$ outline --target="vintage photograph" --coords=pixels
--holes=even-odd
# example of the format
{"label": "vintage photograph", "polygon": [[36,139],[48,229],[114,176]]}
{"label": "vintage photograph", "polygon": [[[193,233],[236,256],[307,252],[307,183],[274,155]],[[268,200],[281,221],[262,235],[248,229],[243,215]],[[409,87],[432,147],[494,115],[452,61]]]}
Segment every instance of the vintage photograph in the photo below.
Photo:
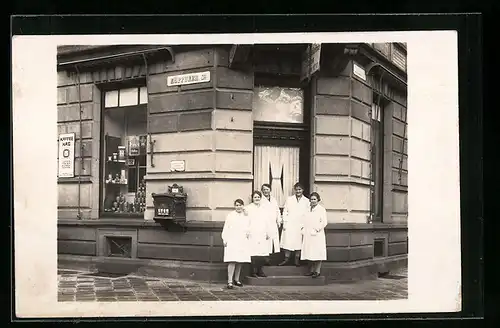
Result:
{"label": "vintage photograph", "polygon": [[408,298],[408,231],[407,48],[404,42],[375,43],[148,45],[62,45],[57,47],[57,116],[58,144],[57,269],[59,302],[335,300],[391,300]]}

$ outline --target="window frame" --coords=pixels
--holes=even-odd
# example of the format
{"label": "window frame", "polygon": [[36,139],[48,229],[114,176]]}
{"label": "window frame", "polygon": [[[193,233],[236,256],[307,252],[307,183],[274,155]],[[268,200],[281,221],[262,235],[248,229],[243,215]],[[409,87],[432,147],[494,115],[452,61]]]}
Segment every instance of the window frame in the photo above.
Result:
{"label": "window frame", "polygon": [[[255,96],[255,88],[260,86],[284,88],[300,88],[303,92],[303,123],[283,122],[253,121],[252,170],[252,175],[255,163],[255,156],[253,152],[256,145],[289,146],[295,146],[299,147],[299,180],[304,186],[304,194],[309,196],[310,188],[310,156],[303,156],[304,152],[310,151],[311,141],[311,120],[312,88],[310,82],[305,83],[300,81],[300,77],[295,75],[280,75],[261,73],[255,73],[253,91]],[[260,186],[255,186],[252,179],[252,189],[260,189]]]}
{"label": "window frame", "polygon": [[[105,122],[105,111],[121,108],[125,109],[140,108],[146,108],[146,136],[148,129],[148,124],[147,117],[149,113],[148,110],[148,102],[140,104],[140,88],[146,87],[146,95],[147,93],[147,83],[146,78],[142,77],[140,78],[135,78],[122,81],[106,82],[96,84],[100,91],[100,114],[99,133],[100,137],[99,144],[99,158],[98,162],[99,168],[99,201],[98,208],[99,218],[121,218],[140,219],[144,217],[144,212],[138,213],[124,213],[104,212],[104,205],[105,181],[106,164],[107,158],[105,152],[105,141],[106,133],[104,124]],[[105,100],[106,92],[124,89],[128,89],[131,88],[138,88],[138,105],[111,107],[106,107]],[[147,164],[146,166],[146,174],[147,172]]]}
{"label": "window frame", "polygon": [[[372,185],[370,213],[372,218],[372,222],[379,223],[384,223],[384,199],[385,169],[386,162],[385,155],[385,148],[386,142],[385,129],[386,99],[380,95],[375,93],[373,94],[372,115],[370,116],[371,138],[370,142],[371,150],[371,163],[372,177],[371,181]],[[379,114],[380,120],[373,119],[373,106],[379,106]],[[378,124],[378,136],[379,146],[375,145],[375,133],[374,124]],[[379,213],[376,213],[376,207],[378,202]],[[376,155],[380,156],[379,161],[376,161]],[[376,172],[377,176],[372,173]],[[378,121],[378,123],[374,123],[374,121]]]}

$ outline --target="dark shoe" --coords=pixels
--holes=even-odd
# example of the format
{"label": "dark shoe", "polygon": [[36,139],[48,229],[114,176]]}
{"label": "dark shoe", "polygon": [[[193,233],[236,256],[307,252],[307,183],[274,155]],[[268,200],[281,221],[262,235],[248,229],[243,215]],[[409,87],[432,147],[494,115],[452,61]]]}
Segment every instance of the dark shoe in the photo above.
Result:
{"label": "dark shoe", "polygon": [[321,275],[319,273],[315,272],[314,272],[312,276],[312,278],[317,278]]}
{"label": "dark shoe", "polygon": [[233,289],[234,287],[232,283],[228,283],[227,285],[227,289]]}
{"label": "dark shoe", "polygon": [[296,267],[300,267],[300,259],[299,258],[295,258],[295,265]]}
{"label": "dark shoe", "polygon": [[257,273],[253,273],[252,272],[251,277],[253,277],[257,278],[258,276],[258,274]]}
{"label": "dark shoe", "polygon": [[244,285],[242,283],[238,281],[234,281],[233,284],[236,286],[241,287]]}
{"label": "dark shoe", "polygon": [[279,266],[284,266],[289,260],[289,258],[285,258],[282,262],[277,265]]}
{"label": "dark shoe", "polygon": [[261,269],[257,274],[257,276],[262,277],[267,277],[267,276]]}
{"label": "dark shoe", "polygon": [[305,274],[303,275],[305,276],[313,276],[314,273],[313,272],[309,272]]}

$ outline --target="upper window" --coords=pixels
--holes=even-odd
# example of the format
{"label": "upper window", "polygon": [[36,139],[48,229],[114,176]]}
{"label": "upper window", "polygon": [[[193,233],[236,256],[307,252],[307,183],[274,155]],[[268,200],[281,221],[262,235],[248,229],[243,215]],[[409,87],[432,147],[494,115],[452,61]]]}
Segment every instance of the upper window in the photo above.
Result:
{"label": "upper window", "polygon": [[303,90],[298,88],[270,87],[259,86],[255,88],[253,110],[253,121],[270,122],[293,123],[304,123],[304,115],[303,107],[304,97]]}
{"label": "upper window", "polygon": [[146,189],[145,179],[146,171],[147,119],[147,87],[136,87],[107,91],[104,95],[103,124],[104,135],[103,150],[103,210],[108,213],[129,214],[140,214],[146,210]]}
{"label": "upper window", "polygon": [[134,87],[136,88],[131,88],[109,91],[105,92],[105,108],[120,107],[132,106],[142,104],[147,104],[147,87]]}
{"label": "upper window", "polygon": [[372,179],[374,187],[373,192],[371,195],[372,199],[372,209],[373,221],[378,222],[383,222],[383,195],[384,173],[384,142],[383,107],[377,104],[372,104],[372,111],[371,123],[372,135],[371,139],[372,159]]}

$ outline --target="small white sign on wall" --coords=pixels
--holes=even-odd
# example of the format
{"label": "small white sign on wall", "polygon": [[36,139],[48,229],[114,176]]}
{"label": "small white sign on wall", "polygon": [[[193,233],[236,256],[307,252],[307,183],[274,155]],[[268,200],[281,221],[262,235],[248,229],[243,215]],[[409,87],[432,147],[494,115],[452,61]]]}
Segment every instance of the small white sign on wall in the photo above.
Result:
{"label": "small white sign on wall", "polygon": [[186,74],[171,76],[167,77],[167,86],[176,86],[192,84],[201,83],[205,83],[210,81],[210,71],[206,71],[204,72]]}
{"label": "small white sign on wall", "polygon": [[366,81],[366,73],[364,68],[358,64],[354,62],[353,65],[353,74],[364,81]]}
{"label": "small white sign on wall", "polygon": [[75,133],[70,133],[66,134],[59,134],[59,154],[58,177],[65,178],[70,178],[74,177],[74,171],[75,149]]}
{"label": "small white sign on wall", "polygon": [[183,160],[172,160],[170,164],[170,170],[173,172],[181,172],[185,171],[185,161]]}

